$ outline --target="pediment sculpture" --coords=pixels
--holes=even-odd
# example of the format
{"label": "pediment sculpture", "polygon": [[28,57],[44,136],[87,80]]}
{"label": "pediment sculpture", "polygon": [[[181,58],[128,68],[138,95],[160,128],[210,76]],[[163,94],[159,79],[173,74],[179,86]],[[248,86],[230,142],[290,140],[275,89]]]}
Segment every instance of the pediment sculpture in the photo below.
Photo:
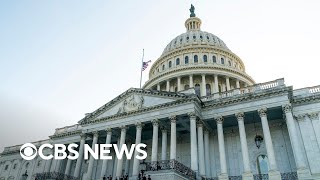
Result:
{"label": "pediment sculpture", "polygon": [[117,113],[120,114],[118,113],[123,113],[127,112],[134,111],[138,110],[142,108],[144,103],[144,99],[143,96],[137,96],[133,95],[123,101],[122,105],[119,109]]}

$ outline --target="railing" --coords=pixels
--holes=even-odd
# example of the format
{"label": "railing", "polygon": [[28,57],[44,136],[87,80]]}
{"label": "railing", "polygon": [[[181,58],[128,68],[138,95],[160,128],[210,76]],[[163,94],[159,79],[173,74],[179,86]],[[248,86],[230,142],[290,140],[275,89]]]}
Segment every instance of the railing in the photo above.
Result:
{"label": "railing", "polygon": [[[5,147],[3,153],[8,152],[15,151],[19,151],[22,145],[17,145],[13,146]],[[51,141],[47,140],[43,140],[34,142],[31,143],[38,147],[39,146],[43,144],[49,143]]]}
{"label": "railing", "polygon": [[175,160],[163,160],[165,161],[149,162],[147,163],[147,167],[146,171],[152,171],[169,170],[173,170],[181,175],[185,176],[189,179],[195,179],[196,177],[196,173],[188,167],[181,163]]}
{"label": "railing", "polygon": [[[270,89],[274,89],[278,88],[283,87],[285,86],[283,77],[282,79],[278,79],[276,80],[263,83],[255,84],[255,85],[243,88],[239,88],[228,91],[217,93],[207,96],[201,98],[202,101],[210,101],[215,99],[219,99],[223,98],[230,97],[238,96],[243,94],[259,92],[265,90]],[[320,89],[319,90],[320,92]]]}
{"label": "railing", "polygon": [[[296,172],[291,172],[287,173],[281,173],[281,180],[298,180],[298,177]],[[255,174],[254,176],[253,174],[253,179],[256,180],[269,180],[269,178],[268,174]],[[242,180],[242,176],[229,176],[229,180]],[[217,177],[211,178],[207,178],[201,177],[201,180],[218,180],[218,178]]]}
{"label": "railing", "polygon": [[78,178],[71,176],[56,172],[44,172],[46,173],[41,173],[35,174],[35,178],[38,180],[46,180],[50,179],[59,180],[80,180],[80,178]]}
{"label": "railing", "polygon": [[301,88],[303,89],[298,89],[293,91],[293,96],[297,96],[304,97],[311,96],[316,94],[320,94],[320,85],[312,87]]}
{"label": "railing", "polygon": [[54,134],[57,135],[55,134],[60,134],[64,133],[71,132],[78,130],[82,129],[80,128],[82,127],[78,124],[75,124],[75,125],[63,127],[64,128],[58,128],[56,129]]}

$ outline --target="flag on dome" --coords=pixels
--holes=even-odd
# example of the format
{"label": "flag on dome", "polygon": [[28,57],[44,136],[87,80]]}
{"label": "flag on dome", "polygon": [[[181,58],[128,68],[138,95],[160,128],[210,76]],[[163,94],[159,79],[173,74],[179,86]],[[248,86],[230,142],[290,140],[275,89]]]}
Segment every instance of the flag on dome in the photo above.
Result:
{"label": "flag on dome", "polygon": [[151,64],[151,60],[150,60],[146,62],[143,62],[142,66],[142,70],[143,72],[146,68],[147,70],[147,68],[149,64],[150,62]]}

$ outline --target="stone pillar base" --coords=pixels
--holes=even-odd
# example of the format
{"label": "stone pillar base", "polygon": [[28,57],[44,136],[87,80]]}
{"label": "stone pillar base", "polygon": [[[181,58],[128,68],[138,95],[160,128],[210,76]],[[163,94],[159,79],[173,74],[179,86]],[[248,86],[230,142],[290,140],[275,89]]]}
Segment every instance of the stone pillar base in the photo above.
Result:
{"label": "stone pillar base", "polygon": [[275,170],[271,170],[268,172],[269,180],[281,180],[281,175],[279,171]]}
{"label": "stone pillar base", "polygon": [[245,180],[254,180],[253,175],[251,172],[244,172],[242,175],[242,179]]}
{"label": "stone pillar base", "polygon": [[218,176],[218,180],[229,180],[228,174],[221,174]]}
{"label": "stone pillar base", "polygon": [[299,168],[297,171],[298,179],[301,180],[308,180],[313,179],[311,175],[310,170],[306,168]]}

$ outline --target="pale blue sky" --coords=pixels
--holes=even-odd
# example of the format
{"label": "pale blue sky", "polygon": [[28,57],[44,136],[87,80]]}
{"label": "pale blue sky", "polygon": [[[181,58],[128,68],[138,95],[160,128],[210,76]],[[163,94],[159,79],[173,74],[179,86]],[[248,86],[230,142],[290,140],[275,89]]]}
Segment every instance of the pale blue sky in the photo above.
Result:
{"label": "pale blue sky", "polygon": [[[184,0],[174,1],[170,0],[152,1],[143,0],[135,1],[113,1],[99,0],[93,1],[77,0],[49,0],[9,1],[1,0],[0,5],[0,150],[5,146],[43,139],[54,133],[55,128],[74,124],[83,117],[85,113],[91,112],[129,88],[139,86],[140,65],[142,51],[145,47],[145,59],[155,61],[161,54],[166,45],[174,38],[185,31],[184,22],[188,17],[189,13],[190,0]],[[224,1],[200,0],[194,2],[197,16],[203,20],[202,30],[210,32],[220,37],[232,51],[242,58],[246,66],[247,72],[258,82],[264,82],[284,77],[287,85],[293,85],[295,89],[320,84],[318,75],[320,57],[319,53],[320,31],[319,19],[320,15],[320,2],[316,0],[268,0],[263,1],[249,0],[232,0]],[[144,82],[147,78],[147,72],[144,72]]]}

